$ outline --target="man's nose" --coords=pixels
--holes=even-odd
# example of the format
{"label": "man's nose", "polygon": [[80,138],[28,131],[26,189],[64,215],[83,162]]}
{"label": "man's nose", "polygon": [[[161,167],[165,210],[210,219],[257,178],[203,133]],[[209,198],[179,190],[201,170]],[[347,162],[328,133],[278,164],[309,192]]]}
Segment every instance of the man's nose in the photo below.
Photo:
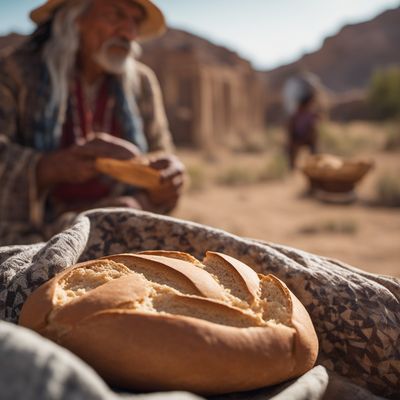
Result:
{"label": "man's nose", "polygon": [[118,31],[119,36],[129,41],[132,41],[136,39],[139,33],[139,26],[137,22],[130,20],[127,19],[119,26]]}

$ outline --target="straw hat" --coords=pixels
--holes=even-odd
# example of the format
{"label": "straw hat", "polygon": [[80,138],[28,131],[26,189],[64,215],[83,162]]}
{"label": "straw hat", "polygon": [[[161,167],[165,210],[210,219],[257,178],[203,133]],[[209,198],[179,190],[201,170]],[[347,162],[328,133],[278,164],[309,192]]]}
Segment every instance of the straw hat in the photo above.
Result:
{"label": "straw hat", "polygon": [[[165,32],[166,28],[166,24],[164,16],[160,9],[150,0],[131,0],[144,8],[147,16],[140,27],[138,38],[139,40],[147,39],[158,36]],[[33,10],[30,14],[32,21],[39,25],[47,21],[52,18],[55,11],[58,8],[69,0],[47,0],[47,2],[41,6]]]}

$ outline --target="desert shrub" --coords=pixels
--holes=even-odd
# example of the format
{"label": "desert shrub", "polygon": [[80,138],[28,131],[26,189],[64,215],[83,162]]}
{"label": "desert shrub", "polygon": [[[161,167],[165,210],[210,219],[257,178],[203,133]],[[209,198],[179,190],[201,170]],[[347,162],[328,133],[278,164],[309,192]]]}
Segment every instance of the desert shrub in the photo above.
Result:
{"label": "desert shrub", "polygon": [[395,207],[400,207],[400,175],[393,173],[387,173],[383,174],[378,178],[376,186],[376,194],[377,204],[382,206]]}
{"label": "desert shrub", "polygon": [[204,170],[201,166],[197,165],[189,165],[191,166],[187,166],[187,171],[189,183],[188,187],[189,191],[198,192],[204,190],[206,185],[207,178]]}
{"label": "desert shrub", "polygon": [[369,101],[374,110],[375,116],[381,119],[386,119],[393,118],[400,115],[400,67],[392,67],[390,68],[376,71],[371,80],[369,92]]}
{"label": "desert shrub", "polygon": [[226,186],[241,186],[251,184],[257,182],[257,173],[253,170],[246,169],[242,167],[232,167],[222,172],[222,173],[216,177],[216,183]]}
{"label": "desert shrub", "polygon": [[233,150],[238,153],[259,154],[266,152],[270,147],[268,139],[265,134],[259,133],[255,134],[250,134],[242,138],[240,142],[233,147]]}
{"label": "desert shrub", "polygon": [[289,172],[289,168],[288,161],[284,154],[280,153],[275,153],[268,161],[264,168],[259,172],[258,181],[262,182],[274,180],[279,180],[285,178]]}
{"label": "desert shrub", "polygon": [[334,129],[328,124],[322,124],[319,130],[319,149],[321,152],[335,155],[343,157],[351,157],[357,155],[362,150],[375,146],[375,142],[369,137],[358,132],[353,132],[350,128],[345,125],[340,125],[338,129]]}
{"label": "desert shrub", "polygon": [[253,184],[282,179],[288,175],[289,169],[287,160],[284,154],[276,153],[270,158],[269,158],[265,165],[259,169],[255,168],[235,167],[230,168],[222,172],[216,179],[217,183],[227,186],[240,186]]}
{"label": "desert shrub", "polygon": [[388,130],[384,147],[384,150],[389,151],[395,151],[400,149],[400,123],[398,123],[397,126],[393,126],[392,128]]}
{"label": "desert shrub", "polygon": [[347,234],[352,235],[358,232],[358,224],[353,220],[329,220],[306,225],[298,231],[302,234],[313,235],[325,233],[332,234]]}

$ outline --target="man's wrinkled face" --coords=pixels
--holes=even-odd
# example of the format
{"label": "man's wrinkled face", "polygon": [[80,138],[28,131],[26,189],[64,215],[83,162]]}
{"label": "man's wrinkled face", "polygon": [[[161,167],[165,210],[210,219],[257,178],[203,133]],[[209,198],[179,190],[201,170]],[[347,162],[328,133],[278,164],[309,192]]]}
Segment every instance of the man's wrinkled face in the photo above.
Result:
{"label": "man's wrinkled face", "polygon": [[141,24],[145,18],[144,10],[137,4],[130,0],[94,0],[85,14],[78,21],[81,37],[80,48],[82,57],[91,57],[106,71],[112,73],[121,73],[124,68],[132,50],[132,42],[137,38]]}

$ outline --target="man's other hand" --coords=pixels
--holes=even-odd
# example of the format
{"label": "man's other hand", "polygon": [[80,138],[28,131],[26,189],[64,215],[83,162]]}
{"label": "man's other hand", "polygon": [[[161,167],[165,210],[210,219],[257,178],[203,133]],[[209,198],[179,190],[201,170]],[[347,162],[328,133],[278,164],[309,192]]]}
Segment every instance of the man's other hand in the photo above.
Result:
{"label": "man's other hand", "polygon": [[181,195],[183,187],[184,181],[185,168],[181,161],[175,155],[158,155],[149,157],[149,165],[154,168],[160,171],[161,179],[161,185],[155,189],[148,191],[150,201],[156,208],[160,212],[166,213],[172,210],[176,205]]}

